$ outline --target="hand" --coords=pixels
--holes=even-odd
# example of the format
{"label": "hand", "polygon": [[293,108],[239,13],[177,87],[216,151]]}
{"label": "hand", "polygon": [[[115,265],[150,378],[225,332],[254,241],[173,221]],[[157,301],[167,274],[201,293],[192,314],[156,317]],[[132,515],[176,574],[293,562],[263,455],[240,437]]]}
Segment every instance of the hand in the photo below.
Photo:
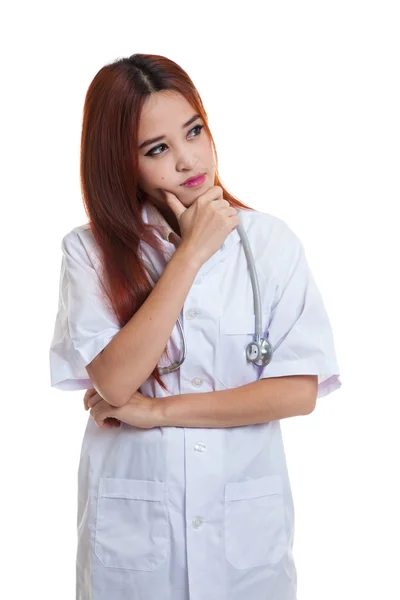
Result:
{"label": "hand", "polygon": [[[88,388],[84,396],[84,406],[85,410],[87,410],[95,405],[99,402],[103,400],[103,399],[97,392],[94,388]],[[112,417],[106,417],[103,422],[102,428],[111,428],[120,427],[121,420]]]}
{"label": "hand", "polygon": [[85,409],[91,408],[90,413],[99,427],[106,428],[120,426],[120,421],[137,428],[149,429],[158,426],[159,422],[158,414],[156,408],[159,401],[157,399],[146,397],[138,391],[133,395],[127,404],[121,407],[114,407],[109,404],[93,389],[86,391],[85,398]]}
{"label": "hand", "polygon": [[163,190],[165,201],[169,209],[173,211],[179,224],[183,245],[190,247],[190,253],[203,264],[220,248],[227,237],[237,226],[240,222],[237,216],[237,209],[230,205],[228,201],[223,198],[223,189],[219,186],[213,186],[200,196],[187,208],[174,193]]}

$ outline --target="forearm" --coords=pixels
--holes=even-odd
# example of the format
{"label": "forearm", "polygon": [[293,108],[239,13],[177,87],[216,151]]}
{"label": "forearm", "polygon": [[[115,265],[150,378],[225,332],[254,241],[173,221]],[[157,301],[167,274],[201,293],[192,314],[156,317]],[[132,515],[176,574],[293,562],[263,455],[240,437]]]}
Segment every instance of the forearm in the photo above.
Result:
{"label": "forearm", "polygon": [[95,387],[101,396],[112,406],[121,406],[127,403],[129,399],[149,377],[157,364],[165,348],[183,305],[201,265],[183,243],[177,249],[148,297],[139,309],[104,349],[86,368]]}
{"label": "forearm", "polygon": [[264,379],[232,389],[213,392],[176,395],[165,398],[157,407],[159,426],[220,428],[262,423],[294,416],[309,414],[314,409],[316,394],[316,378],[312,376],[289,376]]}

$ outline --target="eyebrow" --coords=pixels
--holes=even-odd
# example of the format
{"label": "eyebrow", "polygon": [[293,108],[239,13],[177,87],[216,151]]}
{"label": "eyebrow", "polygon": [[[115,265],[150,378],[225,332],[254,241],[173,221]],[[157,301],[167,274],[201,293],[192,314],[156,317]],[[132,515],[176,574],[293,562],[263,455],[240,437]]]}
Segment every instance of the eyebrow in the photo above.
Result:
{"label": "eyebrow", "polygon": [[[165,138],[165,134],[155,138],[149,139],[145,141],[139,146],[139,150],[143,148],[143,147],[161,140]],[[186,128],[188,126],[193,122],[199,118],[200,118],[200,114],[195,114],[191,119],[182,125],[182,128]]]}

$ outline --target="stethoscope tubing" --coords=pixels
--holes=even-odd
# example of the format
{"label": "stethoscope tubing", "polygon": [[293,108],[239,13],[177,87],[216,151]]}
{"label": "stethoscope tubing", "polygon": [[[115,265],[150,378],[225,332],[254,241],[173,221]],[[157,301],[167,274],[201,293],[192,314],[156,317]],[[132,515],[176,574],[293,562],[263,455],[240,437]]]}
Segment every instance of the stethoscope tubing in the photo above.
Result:
{"label": "stethoscope tubing", "polygon": [[[253,291],[255,322],[255,338],[254,342],[257,344],[263,344],[267,351],[268,357],[262,365],[268,364],[271,360],[274,350],[268,340],[262,339],[262,325],[261,318],[262,312],[261,297],[258,278],[256,270],[254,258],[249,242],[247,234],[240,220],[237,229],[242,242],[246,258],[250,271],[250,275]],[[168,367],[159,367],[160,376],[167,374],[176,370],[182,365],[186,357],[187,351],[186,341],[181,321],[178,316],[177,323],[183,343],[183,354],[181,360],[173,363]],[[160,276],[155,270],[153,265],[147,261],[143,261],[150,273],[155,283],[157,282]]]}

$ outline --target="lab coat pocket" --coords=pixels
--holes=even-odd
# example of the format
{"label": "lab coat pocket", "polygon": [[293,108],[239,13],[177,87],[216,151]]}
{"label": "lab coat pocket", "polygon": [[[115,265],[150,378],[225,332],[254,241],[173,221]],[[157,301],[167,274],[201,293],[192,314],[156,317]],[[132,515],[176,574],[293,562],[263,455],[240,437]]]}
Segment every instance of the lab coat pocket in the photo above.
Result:
{"label": "lab coat pocket", "polygon": [[153,571],[165,560],[168,552],[169,542],[166,495],[164,482],[127,479],[101,478],[99,484],[95,537],[95,553],[105,567],[146,571]]}
{"label": "lab coat pocket", "polygon": [[[239,314],[235,313],[222,315],[219,320],[219,334],[216,353],[216,378],[227,388],[234,388],[254,382],[258,380],[260,369],[255,364],[248,361],[246,355],[246,348],[255,338],[255,314]],[[264,311],[261,315],[262,332],[263,336],[268,328],[270,312]]]}
{"label": "lab coat pocket", "polygon": [[275,475],[245,481],[228,483],[225,488],[225,550],[226,558],[231,565],[237,569],[244,569],[275,564],[281,559],[288,545],[288,537],[285,519],[285,510],[281,476]]}

